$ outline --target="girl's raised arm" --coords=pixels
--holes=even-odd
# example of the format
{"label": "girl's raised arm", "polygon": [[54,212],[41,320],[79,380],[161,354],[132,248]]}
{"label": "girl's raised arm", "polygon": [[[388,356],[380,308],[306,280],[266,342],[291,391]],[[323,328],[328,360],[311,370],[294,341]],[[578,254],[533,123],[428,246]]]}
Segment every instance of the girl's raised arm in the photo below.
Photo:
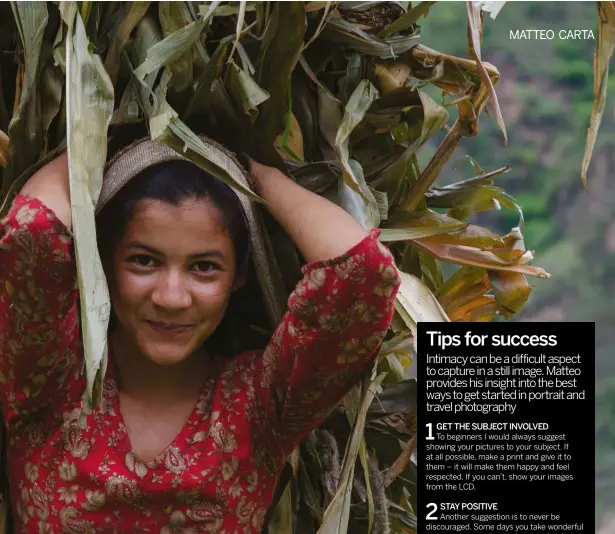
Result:
{"label": "girl's raised arm", "polygon": [[52,211],[65,226],[69,230],[71,230],[72,219],[71,215],[70,192],[67,153],[65,152],[37,171],[22,188],[21,194],[36,198]]}
{"label": "girl's raised arm", "polygon": [[37,172],[16,197],[7,216],[0,221],[0,404],[9,432],[21,420],[35,411],[54,408],[59,397],[68,395],[67,384],[77,376],[80,369],[76,269],[72,254],[72,237],[69,230],[71,218],[67,163],[65,154],[51,162]]}
{"label": "girl's raised arm", "polygon": [[263,427],[274,429],[277,446],[284,455],[288,455],[306,434],[318,425],[356,383],[373,362],[392,320],[400,279],[393,257],[387,248],[378,241],[379,230],[367,231],[340,207],[306,190],[276,170],[253,164],[254,181],[258,194],[268,202],[271,213],[291,236],[308,262],[303,268],[303,278],[289,297],[288,310],[275,332],[264,354],[251,361],[252,370],[244,376],[254,376],[254,387],[272,421],[272,425]]}
{"label": "girl's raised arm", "polygon": [[268,209],[274,217],[284,228],[308,262],[327,260],[341,255],[366,237],[368,233],[350,214],[330,201],[302,187],[275,168],[265,166],[253,161],[251,168],[253,180],[258,194],[269,203]]}

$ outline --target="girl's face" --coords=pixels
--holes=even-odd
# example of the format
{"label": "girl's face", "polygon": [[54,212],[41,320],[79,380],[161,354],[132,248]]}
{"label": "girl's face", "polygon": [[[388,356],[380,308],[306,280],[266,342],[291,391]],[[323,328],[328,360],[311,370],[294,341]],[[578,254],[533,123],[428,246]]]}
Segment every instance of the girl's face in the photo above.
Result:
{"label": "girl's face", "polygon": [[109,280],[110,294],[120,336],[128,342],[131,348],[155,363],[166,365],[180,363],[196,351],[222,321],[235,282],[235,254],[232,239],[225,227],[221,211],[208,200],[187,200],[176,206],[163,202],[149,199],[140,201],[114,253]]}

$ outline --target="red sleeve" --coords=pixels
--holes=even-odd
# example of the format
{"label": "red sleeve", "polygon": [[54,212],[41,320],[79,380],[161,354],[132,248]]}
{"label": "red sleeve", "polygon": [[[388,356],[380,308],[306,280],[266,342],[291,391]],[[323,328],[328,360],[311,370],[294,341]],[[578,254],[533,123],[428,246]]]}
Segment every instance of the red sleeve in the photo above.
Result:
{"label": "red sleeve", "polygon": [[342,256],[328,261],[308,263],[302,270],[304,276],[290,296],[288,309],[257,366],[257,390],[273,413],[283,453],[287,456],[312,428],[317,427],[357,382],[372,362],[379,349],[393,317],[395,299],[399,288],[400,278],[392,256],[386,247],[378,241],[379,230],[371,230],[370,235]]}
{"label": "red sleeve", "polygon": [[76,268],[71,253],[71,234],[53,212],[37,199],[18,194],[8,215],[0,223],[0,403],[7,425],[14,424],[17,418],[49,405],[65,383],[70,371],[76,369],[77,361],[75,353],[78,332]]}

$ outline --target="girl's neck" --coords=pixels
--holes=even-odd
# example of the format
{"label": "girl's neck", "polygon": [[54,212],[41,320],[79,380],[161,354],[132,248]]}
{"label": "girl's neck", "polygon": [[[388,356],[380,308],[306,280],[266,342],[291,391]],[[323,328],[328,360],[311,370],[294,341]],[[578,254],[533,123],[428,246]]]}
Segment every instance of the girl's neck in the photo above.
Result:
{"label": "girl's neck", "polygon": [[211,375],[213,363],[212,358],[203,351],[196,352],[184,361],[174,365],[163,365],[157,364],[146,357],[116,331],[110,338],[110,351],[117,374],[116,378],[120,394],[130,397],[134,401],[148,405],[153,409],[184,401],[188,398],[192,399],[199,396],[207,379]]}

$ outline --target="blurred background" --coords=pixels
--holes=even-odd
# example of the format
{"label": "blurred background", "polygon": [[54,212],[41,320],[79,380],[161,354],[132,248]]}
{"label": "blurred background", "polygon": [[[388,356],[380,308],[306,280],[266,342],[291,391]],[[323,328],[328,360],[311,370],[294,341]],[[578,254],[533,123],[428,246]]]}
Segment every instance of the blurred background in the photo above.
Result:
{"label": "blurred background", "polygon": [[[612,60],[607,103],[588,175],[589,193],[584,189],[581,180],[581,168],[593,98],[593,55],[596,43],[594,39],[559,39],[558,30],[593,30],[595,37],[598,17],[595,2],[507,2],[494,20],[486,15],[481,59],[494,65],[500,71],[500,80],[495,86],[509,138],[508,148],[494,122],[484,115],[479,125],[480,132],[477,138],[465,138],[438,180],[438,185],[446,185],[460,179],[461,170],[454,167],[465,156],[471,156],[487,173],[510,164],[511,170],[495,181],[515,198],[523,210],[527,249],[535,251],[534,265],[542,267],[552,275],[548,280],[530,279],[535,288],[524,310],[513,320],[558,322],[587,321],[596,322],[596,502],[595,507],[597,532],[615,532],[615,361],[612,355],[615,351],[615,69]],[[426,19],[420,18],[422,44],[446,54],[468,57],[465,2],[438,2],[431,9]],[[490,212],[477,216],[476,221],[504,234],[519,223],[519,213],[503,209],[499,212]],[[509,31],[524,29],[554,30],[554,40],[513,40]],[[422,166],[428,161],[438,143],[421,153]],[[570,420],[570,431],[574,433],[575,421]],[[429,95],[441,101],[437,91]],[[456,108],[448,108],[453,117]]]}

